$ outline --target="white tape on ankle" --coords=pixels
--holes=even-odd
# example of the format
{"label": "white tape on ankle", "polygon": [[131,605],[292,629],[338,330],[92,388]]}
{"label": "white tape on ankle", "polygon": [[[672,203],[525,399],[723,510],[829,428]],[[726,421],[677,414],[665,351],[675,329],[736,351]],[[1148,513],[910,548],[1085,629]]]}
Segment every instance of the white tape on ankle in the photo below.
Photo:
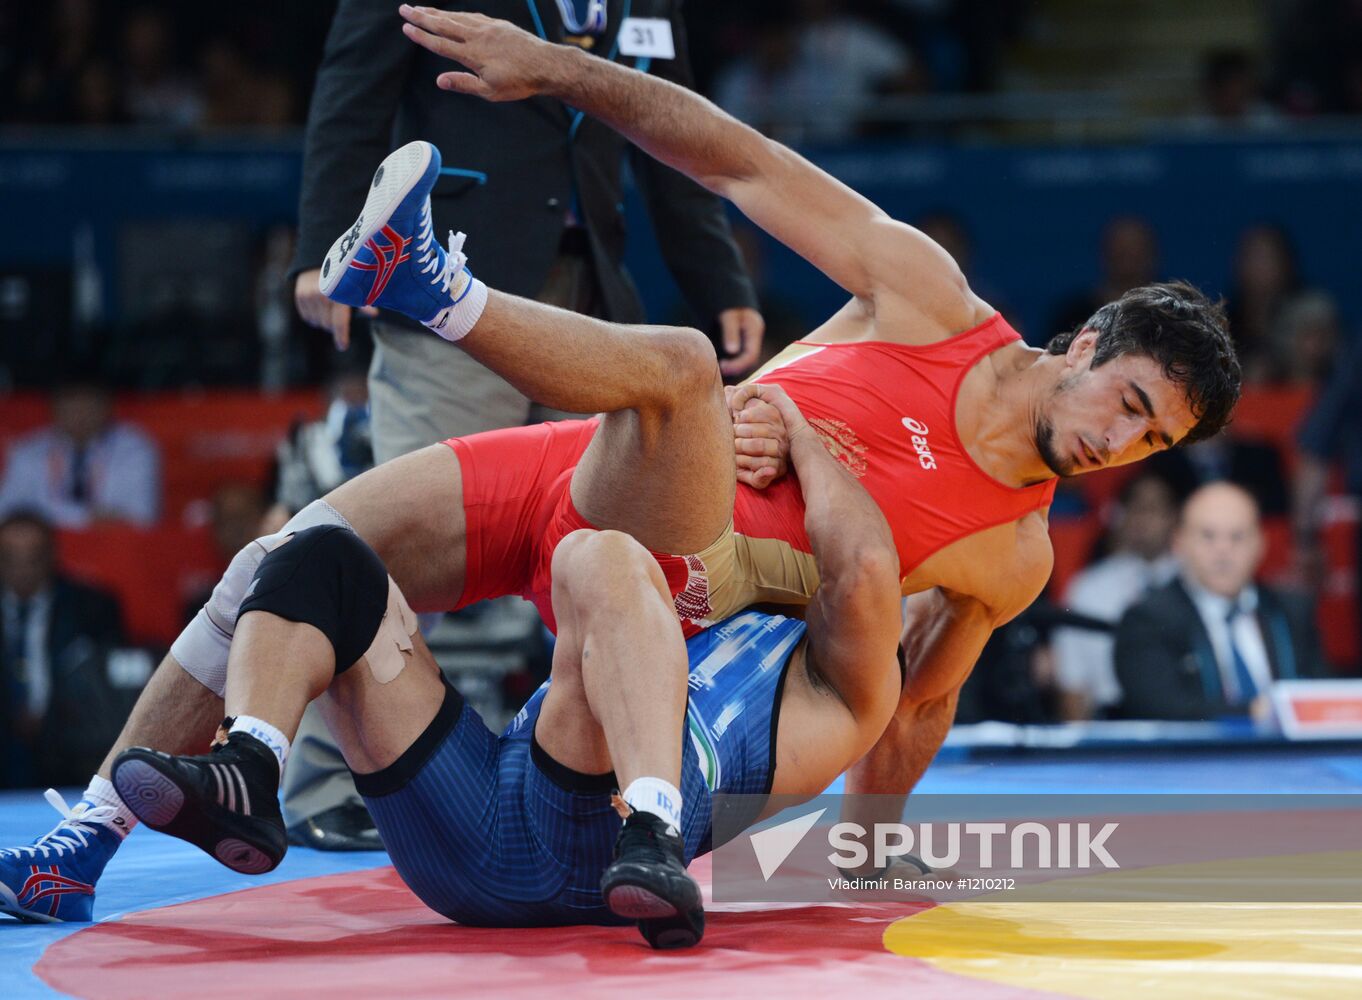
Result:
{"label": "white tape on ankle", "polygon": [[481,316],[488,298],[488,290],[485,284],[468,273],[468,285],[462,292],[454,304],[438,313],[434,319],[427,323],[427,327],[444,339],[453,342],[460,340],[470,332]]}

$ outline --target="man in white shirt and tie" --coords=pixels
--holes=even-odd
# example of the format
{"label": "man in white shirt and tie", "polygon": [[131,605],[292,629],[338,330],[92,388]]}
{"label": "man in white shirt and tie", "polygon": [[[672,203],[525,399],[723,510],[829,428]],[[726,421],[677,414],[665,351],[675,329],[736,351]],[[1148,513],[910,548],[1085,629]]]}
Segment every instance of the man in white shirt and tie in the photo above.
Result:
{"label": "man in white shirt and tie", "polygon": [[1201,487],[1185,503],[1173,547],[1181,569],[1177,578],[1152,592],[1126,612],[1117,631],[1115,663],[1123,694],[1122,715],[1137,718],[1195,720],[1247,715],[1259,720],[1271,713],[1267,691],[1275,680],[1327,676],[1311,606],[1305,598],[1253,582],[1266,550],[1256,503],[1244,489],[1226,482]]}
{"label": "man in white shirt and tie", "polygon": [[52,396],[53,423],[12,442],[0,483],[0,518],[17,511],[37,512],[59,529],[84,529],[103,521],[123,521],[147,527],[158,519],[161,500],[161,460],[157,444],[140,429],[114,419],[110,392],[91,377],[79,372],[65,379]]}

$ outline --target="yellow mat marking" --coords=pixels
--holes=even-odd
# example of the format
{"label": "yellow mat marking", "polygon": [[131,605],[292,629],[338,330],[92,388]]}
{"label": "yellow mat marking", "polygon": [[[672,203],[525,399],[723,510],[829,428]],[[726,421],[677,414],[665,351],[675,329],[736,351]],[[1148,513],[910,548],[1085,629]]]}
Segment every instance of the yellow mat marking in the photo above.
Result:
{"label": "yellow mat marking", "polygon": [[[1321,998],[1362,997],[1362,903],[1052,902],[1005,902],[1009,895],[999,893],[974,901],[946,904],[894,922],[885,932],[884,945],[891,952],[928,961],[944,971],[1003,984],[1099,1000],[1140,996],[1164,1000],[1176,998]],[[1143,870],[1142,875],[1168,878],[1167,885],[1254,871],[1274,880],[1296,874],[1313,879],[1332,868],[1359,872],[1356,853],[1171,866]],[[1136,871],[1076,879],[1092,890],[1098,880],[1131,878]]]}

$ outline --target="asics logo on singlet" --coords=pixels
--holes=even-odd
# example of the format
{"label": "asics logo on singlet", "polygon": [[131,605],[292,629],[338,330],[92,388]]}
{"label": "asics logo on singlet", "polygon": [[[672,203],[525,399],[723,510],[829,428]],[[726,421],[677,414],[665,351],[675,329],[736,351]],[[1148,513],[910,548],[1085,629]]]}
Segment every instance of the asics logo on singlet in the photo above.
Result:
{"label": "asics logo on singlet", "polygon": [[929,431],[927,426],[921,422],[911,417],[903,417],[902,422],[903,426],[908,430],[921,467],[926,470],[935,470],[937,467],[935,459],[931,452],[927,438]]}

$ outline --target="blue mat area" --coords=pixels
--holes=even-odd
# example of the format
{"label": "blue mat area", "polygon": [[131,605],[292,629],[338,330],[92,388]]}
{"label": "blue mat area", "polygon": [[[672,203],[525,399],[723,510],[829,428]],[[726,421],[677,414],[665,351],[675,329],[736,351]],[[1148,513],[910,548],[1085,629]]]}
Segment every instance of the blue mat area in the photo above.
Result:
{"label": "blue mat area", "polygon": [[[1016,794],[1299,794],[1362,794],[1362,763],[1356,755],[1295,745],[1260,750],[1237,748],[1212,751],[1181,749],[1162,751],[1143,749],[1122,754],[1077,749],[1064,751],[941,752],[916,788],[918,793],[989,795]],[[844,780],[839,777],[826,791],[833,795],[844,791]]]}
{"label": "blue mat area", "polygon": [[[386,854],[373,852],[340,854],[293,848],[278,869],[264,876],[238,876],[184,842],[139,829],[124,843],[99,882],[94,913],[99,921],[116,919],[123,914],[299,878],[374,868],[387,864]],[[64,996],[43,984],[31,971],[48,945],[89,925],[80,924],[29,925],[0,916],[0,997],[10,1000]],[[0,847],[24,844],[56,825],[58,817],[38,791],[0,794]],[[77,802],[81,790],[63,790],[68,803]]]}
{"label": "blue mat area", "polygon": [[1342,794],[1362,792],[1362,767],[1354,755],[1300,747],[1290,747],[1267,750],[1231,749],[1212,752],[1185,750],[1160,752],[1142,751],[1134,754],[1090,753],[1081,750],[989,756],[977,754],[964,761],[936,761],[918,786],[917,792],[936,794],[1218,794]]}

